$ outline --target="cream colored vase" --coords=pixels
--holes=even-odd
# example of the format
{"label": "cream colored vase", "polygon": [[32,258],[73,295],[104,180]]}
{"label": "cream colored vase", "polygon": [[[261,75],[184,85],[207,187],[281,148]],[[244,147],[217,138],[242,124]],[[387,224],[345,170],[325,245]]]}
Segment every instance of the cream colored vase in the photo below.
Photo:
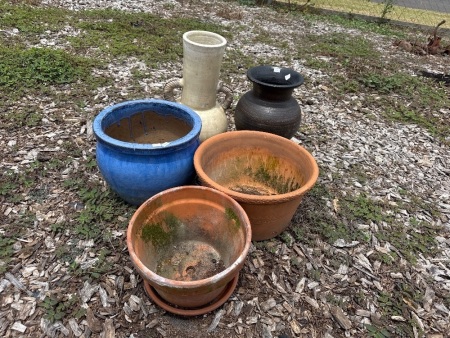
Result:
{"label": "cream colored vase", "polygon": [[[167,82],[164,88],[164,98],[170,100],[175,100],[175,89],[182,88],[181,97],[178,101],[183,104],[193,109],[200,117],[202,121],[202,129],[200,135],[200,141],[203,141],[212,136],[227,131],[228,123],[225,110],[230,107],[233,99],[231,90],[226,86],[219,83],[220,69],[225,48],[227,42],[225,38],[218,34],[206,31],[190,31],[183,34],[183,75],[182,79],[174,79]],[[221,92],[226,96],[221,104],[217,100],[217,92]]]}

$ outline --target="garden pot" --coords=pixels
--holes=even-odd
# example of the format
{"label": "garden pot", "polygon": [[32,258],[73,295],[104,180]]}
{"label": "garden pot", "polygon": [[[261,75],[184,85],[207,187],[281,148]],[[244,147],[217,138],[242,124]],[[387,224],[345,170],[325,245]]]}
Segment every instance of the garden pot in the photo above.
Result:
{"label": "garden pot", "polygon": [[292,96],[293,90],[304,82],[304,77],[292,69],[270,66],[259,66],[250,68],[247,72],[247,76],[253,85],[253,89],[245,93],[239,100],[236,106],[234,115],[236,130],[251,130],[262,131],[276,134],[289,139],[293,137],[298,130],[301,120],[301,110],[299,104]]}
{"label": "garden pot", "polygon": [[96,116],[93,125],[93,130],[97,140],[96,149],[96,158],[99,169],[108,185],[121,197],[130,204],[139,205],[149,198],[157,193],[172,187],[188,184],[192,179],[195,173],[193,166],[193,155],[199,144],[199,136],[201,128],[201,121],[198,115],[191,109],[180,104],[162,100],[150,99],[128,101],[111,106],[105,109]]}
{"label": "garden pot", "polygon": [[[197,112],[201,118],[202,122],[202,128],[200,136],[200,142],[212,136],[226,131],[228,126],[225,110],[229,108],[232,102],[233,96],[231,90],[226,86],[219,83],[220,70],[225,47],[227,42],[225,38],[218,34],[206,31],[190,31],[183,34],[183,74],[182,79],[174,79],[167,82],[164,88],[164,97],[169,100],[175,100],[175,89],[181,88],[181,98],[179,102],[191,108]],[[217,93],[222,92],[225,96],[222,104],[217,102]]]}
{"label": "garden pot", "polygon": [[318,177],[318,167],[314,158],[306,149],[283,137],[269,133],[256,131],[232,131],[223,134],[217,135],[201,143],[194,156],[194,166],[201,184],[221,191],[233,198],[244,208],[251,222],[253,240],[259,241],[275,237],[287,228],[303,197],[314,185]]}
{"label": "garden pot", "polygon": [[224,303],[234,290],[239,273],[243,265],[251,243],[251,229],[249,220],[243,208],[235,201],[224,193],[207,187],[197,186],[183,186],[169,189],[159,193],[142,204],[131,218],[127,232],[127,244],[132,263],[143,279],[146,291],[155,303],[168,311],[183,315],[197,315],[211,311]]}

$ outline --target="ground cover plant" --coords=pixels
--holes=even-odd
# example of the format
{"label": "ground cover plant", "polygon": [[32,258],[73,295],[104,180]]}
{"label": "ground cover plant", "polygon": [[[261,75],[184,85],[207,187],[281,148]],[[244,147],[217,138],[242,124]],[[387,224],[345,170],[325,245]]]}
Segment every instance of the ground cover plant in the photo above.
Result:
{"label": "ground cover plant", "polygon": [[[320,16],[284,7],[257,7],[230,1],[119,2],[98,0],[96,6],[80,1],[0,1],[0,142],[3,152],[0,180],[0,336],[27,336],[192,337],[204,336],[225,337],[444,337],[450,330],[450,148],[450,88],[442,81],[420,75],[425,71],[435,74],[448,74],[448,56],[412,55],[394,45],[394,40],[411,38],[418,32],[354,20]],[[125,236],[127,224],[136,208],[126,204],[105,185],[96,165],[92,120],[103,108],[114,103],[144,97],[162,98],[164,83],[182,75],[182,33],[196,28],[222,34],[228,41],[220,79],[233,88],[235,101],[227,113],[232,131],[234,104],[250,87],[244,72],[253,65],[272,64],[294,68],[305,76],[305,83],[293,93],[303,109],[301,127],[293,139],[311,152],[319,164],[320,176],[316,185],[304,199],[287,230],[275,239],[254,243],[234,294],[223,307],[205,316],[187,319],[170,315],[150,302],[128,256]]]}

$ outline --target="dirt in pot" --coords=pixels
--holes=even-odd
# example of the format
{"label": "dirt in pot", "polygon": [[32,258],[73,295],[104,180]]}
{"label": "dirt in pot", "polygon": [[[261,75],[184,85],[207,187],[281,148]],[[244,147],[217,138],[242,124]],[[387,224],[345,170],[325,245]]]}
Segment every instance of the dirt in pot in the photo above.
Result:
{"label": "dirt in pot", "polygon": [[163,252],[159,258],[156,273],[166,278],[179,281],[193,281],[211,277],[223,271],[226,267],[219,252],[211,245],[205,242],[197,240],[187,240],[174,243]]}
{"label": "dirt in pot", "polygon": [[262,175],[260,171],[254,172],[249,170],[237,181],[230,182],[225,186],[229,189],[241,193],[251,195],[269,196],[287,193],[298,189],[301,185],[293,178],[286,178],[280,175],[268,174]]}
{"label": "dirt in pot", "polygon": [[270,187],[258,186],[247,184],[237,184],[233,185],[228,187],[228,188],[233,191],[245,194],[254,195],[258,195],[262,196],[266,195],[276,195],[279,193],[278,192],[270,188]]}
{"label": "dirt in pot", "polygon": [[135,114],[128,118],[122,118],[119,122],[107,127],[104,131],[107,135],[120,141],[144,144],[150,144],[170,142],[180,138],[188,134],[192,128],[188,123],[176,117],[169,115],[161,115],[153,111],[143,111]]}

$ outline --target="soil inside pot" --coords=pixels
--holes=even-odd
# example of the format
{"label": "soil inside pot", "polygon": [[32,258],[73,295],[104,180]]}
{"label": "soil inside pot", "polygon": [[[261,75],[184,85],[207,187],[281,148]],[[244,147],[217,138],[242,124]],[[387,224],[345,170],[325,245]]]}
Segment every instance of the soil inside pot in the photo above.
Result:
{"label": "soil inside pot", "polygon": [[262,196],[266,195],[276,195],[280,193],[276,191],[276,190],[268,186],[265,186],[253,184],[241,184],[237,183],[239,184],[232,184],[226,187],[229,189],[240,193],[252,195],[258,195]]}
{"label": "soil inside pot", "polygon": [[167,246],[159,258],[156,273],[166,278],[179,281],[193,281],[208,278],[223,271],[226,268],[219,252],[211,245],[205,242],[198,240],[186,240],[173,243],[169,246]]}
{"label": "soil inside pot", "polygon": [[188,123],[180,119],[170,115],[161,115],[153,111],[144,111],[135,114],[128,118],[122,118],[119,122],[109,126],[105,129],[105,133],[109,136],[118,140],[126,142],[130,142],[144,144],[149,144],[170,142],[180,138],[188,134],[192,128]]}
{"label": "soil inside pot", "polygon": [[288,193],[296,190],[300,188],[303,182],[303,177],[296,167],[289,163],[270,156],[263,156],[249,152],[251,155],[231,157],[210,169],[207,174],[214,181],[230,190],[249,195],[270,196]]}

